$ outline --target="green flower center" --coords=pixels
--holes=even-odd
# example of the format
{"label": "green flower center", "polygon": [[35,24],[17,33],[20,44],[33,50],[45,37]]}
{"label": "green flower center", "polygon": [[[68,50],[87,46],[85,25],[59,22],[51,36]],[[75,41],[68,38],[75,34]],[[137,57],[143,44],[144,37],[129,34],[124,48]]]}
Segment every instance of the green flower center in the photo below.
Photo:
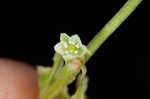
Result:
{"label": "green flower center", "polygon": [[68,48],[68,50],[73,50],[74,51],[78,49],[73,45],[70,45]]}

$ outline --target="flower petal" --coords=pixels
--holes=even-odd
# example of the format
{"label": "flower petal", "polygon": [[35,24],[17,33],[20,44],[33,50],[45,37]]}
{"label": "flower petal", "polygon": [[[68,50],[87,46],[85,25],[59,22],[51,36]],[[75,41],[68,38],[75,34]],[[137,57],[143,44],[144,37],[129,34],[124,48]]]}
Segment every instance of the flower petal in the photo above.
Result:
{"label": "flower petal", "polygon": [[61,41],[68,42],[70,37],[65,33],[61,33],[60,38]]}
{"label": "flower petal", "polygon": [[82,46],[78,49],[78,51],[77,56],[80,57],[84,55],[86,51],[86,47]]}
{"label": "flower petal", "polygon": [[82,44],[79,36],[77,35],[73,35],[72,37],[71,35],[71,40],[77,44],[77,43]]}
{"label": "flower petal", "polygon": [[62,48],[62,42],[59,43],[58,43],[54,46],[54,50],[58,53],[62,55],[64,54],[64,52]]}

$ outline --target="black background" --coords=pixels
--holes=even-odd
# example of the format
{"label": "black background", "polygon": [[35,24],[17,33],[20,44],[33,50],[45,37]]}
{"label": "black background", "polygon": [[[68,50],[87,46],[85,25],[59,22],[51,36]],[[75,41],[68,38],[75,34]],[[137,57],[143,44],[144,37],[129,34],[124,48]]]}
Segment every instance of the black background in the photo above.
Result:
{"label": "black background", "polygon": [[[37,4],[37,2],[27,6],[19,5],[19,7],[14,6],[11,8],[3,7],[4,14],[2,14],[1,22],[0,37],[0,57],[6,57],[25,61],[32,64],[37,64],[49,66],[52,64],[52,59],[54,52],[53,46],[59,41],[59,36],[61,32],[65,32],[70,35],[74,34],[78,34],[81,38],[83,43],[87,44],[94,36],[112,17],[123,5],[127,0],[112,0],[114,1],[100,0],[102,1],[82,2],[72,1],[64,3],[58,2],[56,4],[50,3],[45,3]],[[134,97],[138,97],[142,95],[141,92],[145,91],[145,90],[150,88],[149,73],[149,62],[150,58],[149,51],[149,41],[148,32],[145,31],[147,26],[145,20],[147,16],[144,10],[144,3],[142,3],[136,10],[113,34],[101,47],[89,61],[87,64],[88,71],[88,75],[90,79],[88,93],[88,95],[94,99],[120,98],[127,97],[131,95]]]}

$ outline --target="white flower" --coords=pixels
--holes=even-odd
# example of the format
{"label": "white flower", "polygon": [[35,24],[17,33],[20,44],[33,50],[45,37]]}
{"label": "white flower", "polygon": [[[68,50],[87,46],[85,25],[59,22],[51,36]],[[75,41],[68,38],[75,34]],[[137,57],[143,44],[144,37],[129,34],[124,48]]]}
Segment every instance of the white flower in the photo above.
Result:
{"label": "white flower", "polygon": [[57,53],[61,54],[66,61],[71,60],[71,59],[84,56],[87,52],[89,52],[86,47],[87,46],[83,45],[81,41],[79,36],[78,35],[74,35],[70,37],[65,33],[61,33],[60,38],[60,42],[56,44],[54,48]]}

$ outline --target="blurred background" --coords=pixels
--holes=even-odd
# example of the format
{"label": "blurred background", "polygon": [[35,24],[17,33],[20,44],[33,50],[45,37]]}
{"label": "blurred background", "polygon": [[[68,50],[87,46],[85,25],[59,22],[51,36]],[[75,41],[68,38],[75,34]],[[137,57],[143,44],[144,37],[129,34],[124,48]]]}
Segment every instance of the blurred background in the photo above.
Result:
{"label": "blurred background", "polygon": [[[43,4],[39,5],[34,4],[34,8],[32,3],[29,7],[20,5],[19,8],[14,6],[12,9],[2,8],[5,10],[3,15],[1,19],[0,40],[0,57],[5,57],[19,60],[27,62],[36,66],[37,64],[41,65],[50,66],[52,65],[52,58],[54,54],[54,46],[59,40],[60,33],[65,32],[70,35],[77,34],[81,37],[82,42],[87,45],[88,43],[97,33],[112,17],[123,5],[127,0],[115,0],[111,1],[101,0],[100,2],[96,1],[88,2],[79,2],[75,1],[68,4],[62,5],[61,2],[55,6],[51,3],[48,5]],[[143,10],[144,6],[142,3],[136,10],[114,33],[101,47],[89,61],[87,64],[88,71],[88,75],[90,79],[88,91],[87,90],[88,95],[94,99],[105,99],[109,97],[113,98],[118,97],[124,97],[134,93],[133,92],[139,92],[146,88],[150,88],[148,80],[149,78],[149,71],[147,63],[149,63],[150,58],[149,49],[149,39],[147,32],[143,32],[148,28],[146,28],[144,19],[146,15]]]}

